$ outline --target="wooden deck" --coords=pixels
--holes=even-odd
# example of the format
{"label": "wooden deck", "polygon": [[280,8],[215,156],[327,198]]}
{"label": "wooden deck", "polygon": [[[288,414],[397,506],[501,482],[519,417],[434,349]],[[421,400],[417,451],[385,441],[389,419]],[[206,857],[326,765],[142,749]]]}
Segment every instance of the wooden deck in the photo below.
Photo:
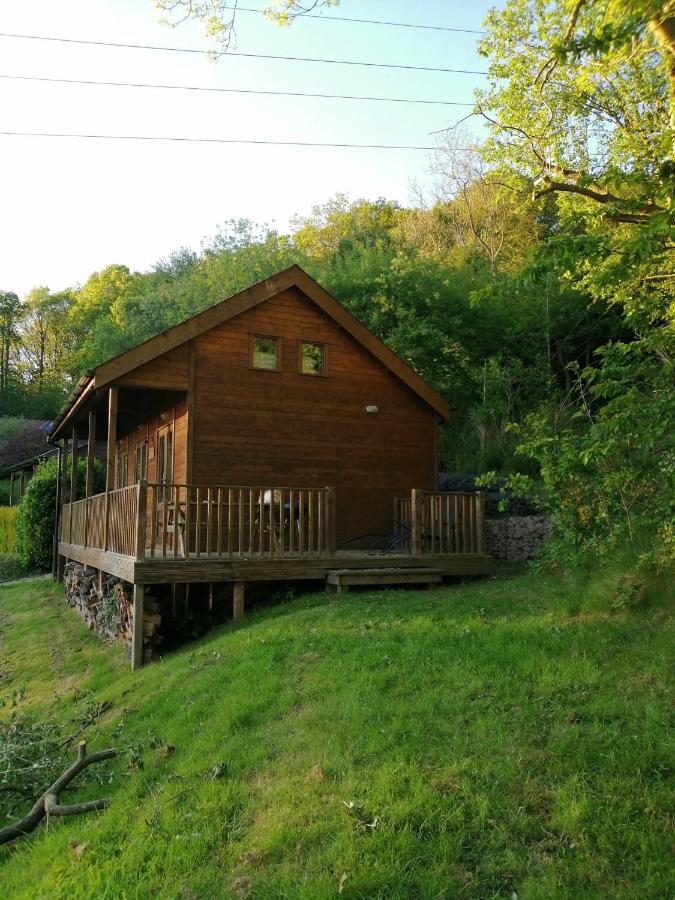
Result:
{"label": "wooden deck", "polygon": [[387,554],[373,555],[365,551],[335,551],[332,555],[313,558],[286,555],[283,559],[253,557],[232,559],[195,557],[194,553],[188,557],[175,559],[171,557],[138,560],[112,552],[60,542],[58,551],[62,556],[101,570],[134,584],[149,584],[295,580],[324,580],[329,571],[337,569],[383,569],[419,567],[442,571],[443,577],[453,577],[488,574],[494,571],[495,563],[490,556],[479,554],[451,554],[430,556],[406,554]]}
{"label": "wooden deck", "polygon": [[413,490],[410,496],[394,501],[392,535],[370,542],[370,550],[335,546],[335,499],[332,487],[211,486],[141,483],[63,505],[60,527],[59,554],[135,584],[235,582],[283,580],[324,580],[331,570],[421,569],[438,570],[444,576],[478,575],[492,572],[495,562],[484,553],[484,507],[480,493],[437,493]]}

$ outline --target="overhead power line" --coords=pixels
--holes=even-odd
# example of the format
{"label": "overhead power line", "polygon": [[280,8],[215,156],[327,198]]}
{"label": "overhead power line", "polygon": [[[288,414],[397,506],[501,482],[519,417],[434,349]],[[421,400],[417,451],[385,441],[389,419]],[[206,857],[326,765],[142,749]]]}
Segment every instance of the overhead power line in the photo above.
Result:
{"label": "overhead power line", "polygon": [[[324,58],[290,56],[233,51],[214,54],[218,56],[265,59],[272,60],[339,65],[419,71],[487,76],[486,71],[412,65],[397,63],[385,63]],[[0,33],[0,37],[5,38],[94,46],[182,53],[214,55],[213,51],[200,49],[124,43],[69,38],[39,35],[10,33]]]}
{"label": "overhead power line", "polygon": [[[361,149],[432,151],[437,147],[429,146],[330,142],[294,141],[251,139],[165,136],[64,133],[17,131],[0,130],[0,136],[11,136],[49,138],[94,139],[99,140],[163,142],[204,143],[240,145],[266,145],[300,147],[315,147]],[[454,148],[460,150],[475,151],[475,148]]]}
{"label": "overhead power line", "polygon": [[[327,15],[307,13],[303,13],[302,18],[309,18],[327,22],[333,21],[384,26],[402,27],[407,28],[439,31],[472,34],[485,34],[483,30],[470,29],[446,26],[383,20],[376,20],[333,15]],[[238,6],[227,8],[237,13],[241,12],[262,14],[264,10]]]}
{"label": "overhead power line", "polygon": [[352,95],[251,89],[202,86],[190,85],[175,85],[152,83],[120,82],[114,81],[74,79],[21,75],[0,73],[0,79],[25,81],[94,86],[103,86],[208,92],[235,94],[245,94],[330,99],[357,101],[382,102],[473,107],[473,102],[466,102],[426,99]]}

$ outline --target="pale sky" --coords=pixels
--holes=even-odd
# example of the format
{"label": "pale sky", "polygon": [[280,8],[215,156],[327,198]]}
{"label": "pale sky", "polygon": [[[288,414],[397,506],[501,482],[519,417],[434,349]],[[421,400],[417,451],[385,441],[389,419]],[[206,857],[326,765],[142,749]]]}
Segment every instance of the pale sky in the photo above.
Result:
{"label": "pale sky", "polygon": [[[0,135],[1,206],[0,223],[0,290],[12,290],[23,296],[34,285],[45,284],[54,291],[83,282],[93,272],[115,262],[143,271],[182,245],[197,249],[226,219],[244,217],[286,229],[293,214],[305,214],[337,193],[410,202],[410,181],[424,182],[429,163],[428,154],[418,151],[268,147],[12,137]],[[179,136],[427,145],[435,141],[428,135],[463,116],[466,108],[22,82],[0,79],[0,130]],[[232,57],[213,62],[204,55],[71,45],[0,37],[0,74],[424,98],[471,102],[473,89],[485,81],[480,76],[249,59]],[[251,13],[239,14],[237,51],[312,56],[483,70],[486,62],[476,55],[474,35],[305,19],[284,30]],[[189,22],[173,30],[159,24],[152,0],[0,0],[0,32],[209,49],[211,45],[198,26]],[[486,0],[343,0],[334,14],[478,29],[491,3]],[[261,0],[246,0],[244,6],[263,7]]]}

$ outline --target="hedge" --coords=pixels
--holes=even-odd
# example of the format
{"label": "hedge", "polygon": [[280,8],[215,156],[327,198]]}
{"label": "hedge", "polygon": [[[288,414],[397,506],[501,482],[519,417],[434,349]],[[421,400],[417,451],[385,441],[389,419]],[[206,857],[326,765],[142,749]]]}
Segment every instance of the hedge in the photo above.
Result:
{"label": "hedge", "polygon": [[0,556],[13,556],[16,552],[16,521],[17,507],[0,507]]}

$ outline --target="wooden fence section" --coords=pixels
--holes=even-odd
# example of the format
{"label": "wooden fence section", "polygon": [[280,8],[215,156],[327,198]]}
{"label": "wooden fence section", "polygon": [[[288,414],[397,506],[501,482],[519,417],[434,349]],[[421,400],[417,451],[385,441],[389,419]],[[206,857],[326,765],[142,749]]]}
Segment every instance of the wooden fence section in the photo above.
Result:
{"label": "wooden fence section", "polygon": [[213,486],[148,484],[146,556],[150,558],[211,558],[244,559],[330,556],[335,550],[335,516],[334,489],[330,487],[317,488],[255,486]]}
{"label": "wooden fence section", "polygon": [[394,533],[398,548],[403,552],[410,552],[411,546],[412,516],[412,497],[394,498]]}
{"label": "wooden fence section", "polygon": [[107,540],[105,549],[118,554],[128,556],[136,556],[137,541],[136,536],[138,511],[140,507],[139,496],[142,492],[145,500],[145,484],[138,484],[111,491],[107,494],[108,506],[106,517],[107,525]]}
{"label": "wooden fence section", "polygon": [[403,534],[410,533],[410,541],[405,545],[413,555],[467,555],[484,553],[485,508],[484,495],[480,492],[432,492],[413,490],[410,498],[396,498],[394,507],[395,531]]}
{"label": "wooden fence section", "polygon": [[61,514],[60,541],[84,548],[100,549],[140,560],[146,558],[192,559],[196,558],[253,559],[313,558],[331,556],[335,549],[335,503],[333,487],[316,488],[253,486],[206,486],[179,484],[149,484],[141,483],[65,504]]}

